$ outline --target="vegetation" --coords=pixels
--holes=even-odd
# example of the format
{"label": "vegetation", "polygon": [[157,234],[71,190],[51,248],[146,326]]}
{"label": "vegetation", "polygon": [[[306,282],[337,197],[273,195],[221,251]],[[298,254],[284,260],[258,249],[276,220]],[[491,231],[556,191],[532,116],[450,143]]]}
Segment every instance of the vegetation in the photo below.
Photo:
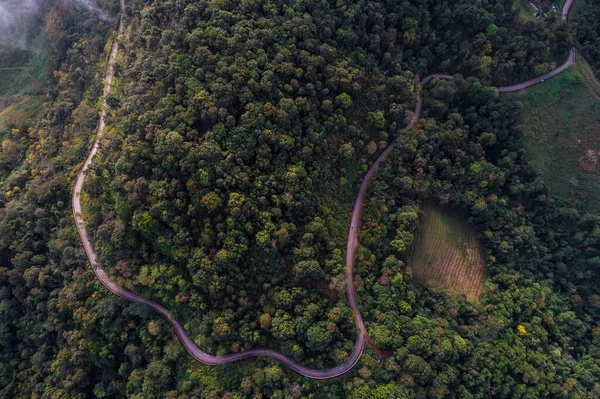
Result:
{"label": "vegetation", "polygon": [[47,78],[52,75],[53,57],[55,49],[50,42],[48,35],[48,31],[44,29],[42,24],[33,24],[27,26],[29,31],[27,35],[28,39],[25,44],[27,49],[7,47],[0,44],[0,97],[18,94],[38,94],[44,91]]}
{"label": "vegetation", "polygon": [[0,97],[0,130],[7,131],[10,126],[24,126],[30,123],[30,119],[34,117],[41,108],[44,102],[44,97],[40,95],[33,96],[27,95],[18,95],[14,96],[4,96]]}
{"label": "vegetation", "polygon": [[527,133],[523,142],[529,157],[538,171],[542,174],[552,193],[578,204],[589,210],[600,211],[600,186],[598,182],[597,155],[600,148],[598,129],[600,121],[600,101],[586,84],[581,75],[575,67],[571,67],[565,73],[548,81],[545,85],[527,89],[519,98],[525,107],[525,124]]}
{"label": "vegetation", "polygon": [[[28,33],[23,35],[29,38],[24,44],[29,47],[31,51],[15,48],[7,47],[0,44],[0,140],[4,140],[13,128],[24,131],[30,126],[35,125],[34,121],[45,100],[46,88],[46,77],[51,75],[51,68],[53,48],[48,43],[49,39],[46,30],[41,28],[39,24],[28,25]],[[14,157],[14,148],[10,148],[5,151],[12,154],[8,158]]]}
{"label": "vegetation", "polygon": [[[146,308],[117,298],[99,285],[87,263],[71,217],[69,188],[94,136],[106,52],[114,36],[114,20],[80,8],[60,8],[50,0],[43,22],[54,50],[53,73],[46,75],[49,91],[40,120],[4,128],[0,168],[0,391],[4,397],[259,398],[365,398],[518,397],[595,398],[600,396],[599,218],[552,198],[521,147],[520,104],[486,85],[513,83],[550,69],[564,58],[570,44],[566,28],[519,22],[511,1],[408,2],[364,0],[349,2],[310,0],[289,1],[141,0],[127,2],[125,37],[116,68],[115,89],[107,98],[110,109],[107,131],[84,190],[86,221],[100,259],[117,283],[164,304],[182,321],[200,346],[217,355],[265,345],[277,348],[305,365],[326,368],[343,362],[354,348],[355,328],[345,295],[344,256],[349,211],[364,174],[383,148],[395,140],[396,146],[370,186],[359,235],[355,284],[371,341],[356,367],[343,378],[324,382],[309,381],[271,360],[257,359],[223,367],[197,365],[183,350],[168,324]],[[489,275],[488,288],[480,302],[469,302],[455,294],[415,284],[405,269],[419,224],[418,210],[427,201],[457,209],[480,239]],[[452,83],[436,81],[424,91],[424,117],[411,132],[403,131],[421,88],[414,77],[433,71],[458,74]],[[110,18],[118,12],[118,3],[102,1],[100,5]]]}
{"label": "vegetation", "polygon": [[517,8],[519,18],[525,22],[530,21],[536,23],[543,23],[545,20],[536,18],[533,14],[535,12],[531,6],[529,5],[529,1],[525,0],[513,0],[513,7]]}
{"label": "vegetation", "polygon": [[484,287],[487,276],[479,242],[476,238],[474,233],[459,217],[448,210],[441,209],[426,203],[421,210],[423,216],[409,256],[408,267],[415,280],[427,283],[433,283],[462,293],[471,301],[480,299],[484,292]]}
{"label": "vegetation", "polygon": [[600,1],[596,0],[583,0],[582,2],[576,1],[572,19],[574,23],[572,30],[579,49],[581,53],[590,63],[596,74],[596,76],[600,76]]}
{"label": "vegetation", "polygon": [[[445,397],[456,391],[477,396],[515,397],[526,391],[534,397],[567,397],[576,391],[578,395],[598,395],[597,377],[590,377],[591,385],[576,387],[582,381],[573,368],[586,356],[582,353],[576,355],[560,343],[568,336],[569,346],[577,341],[592,351],[596,291],[591,281],[597,281],[597,273],[592,267],[598,216],[581,215],[574,209],[554,201],[528,162],[519,141],[523,134],[518,125],[519,105],[509,97],[497,97],[493,90],[481,86],[474,80],[457,79],[450,84],[439,82],[429,90],[424,105],[428,115],[411,134],[400,136],[389,163],[378,175],[370,214],[376,224],[387,227],[388,235],[360,248],[359,281],[359,301],[367,313],[366,321],[373,340],[382,349],[394,348],[393,356],[387,359],[384,369],[401,380],[404,386],[412,386],[419,397]],[[481,235],[483,249],[489,272],[487,290],[480,304],[469,304],[449,295],[415,285],[402,274],[402,263],[390,254],[390,247],[403,248],[398,242],[412,243],[417,228],[415,206],[432,197],[440,204],[450,204],[468,217],[469,222]],[[455,331],[469,348],[461,355],[462,341],[453,341]],[[574,383],[573,387],[549,380],[549,376]],[[560,377],[553,372],[558,368],[562,372],[572,368],[574,373]],[[551,368],[533,359],[553,359]],[[593,369],[598,366],[592,355],[587,364]],[[443,352],[452,346],[451,353]]]}

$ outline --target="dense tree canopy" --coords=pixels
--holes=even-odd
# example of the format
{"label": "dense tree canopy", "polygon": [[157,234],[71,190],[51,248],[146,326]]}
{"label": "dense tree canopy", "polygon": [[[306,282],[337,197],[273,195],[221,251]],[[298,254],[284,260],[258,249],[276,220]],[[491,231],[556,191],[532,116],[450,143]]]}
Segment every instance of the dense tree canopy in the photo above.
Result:
{"label": "dense tree canopy", "polygon": [[600,2],[596,0],[588,0],[579,5],[578,9],[574,12],[573,21],[574,21],[572,30],[577,41],[579,49],[583,55],[593,68],[596,75],[600,74]]}
{"label": "dense tree canopy", "polygon": [[[520,23],[510,1],[377,1],[297,0],[293,1],[127,0],[126,27],[109,104],[108,126],[84,188],[85,218],[100,260],[118,284],[163,304],[180,319],[201,348],[218,355],[260,346],[275,347],[307,366],[327,368],[345,361],[354,348],[355,324],[347,302],[344,257],[350,214],[363,175],[383,149],[395,140],[397,144],[371,184],[363,214],[355,273],[359,303],[371,340],[357,366],[346,377],[326,382],[310,382],[271,360],[258,359],[215,368],[195,364],[174,336],[169,324],[147,309],[113,296],[98,283],[87,264],[70,215],[70,186],[94,136],[104,64],[117,21],[80,8],[66,8],[67,2],[50,2],[44,21],[56,49],[50,92],[38,119],[1,132],[0,169],[0,391],[5,397],[262,398],[472,398],[599,397],[599,372],[598,218],[553,198],[527,161],[521,145],[520,104],[513,98],[501,96],[490,86],[514,83],[549,70],[563,61],[572,42],[564,26]],[[471,303],[454,293],[415,284],[404,268],[425,199],[456,209],[478,231],[490,276],[482,302]],[[436,81],[422,89],[417,78],[433,71],[456,74],[454,82]],[[412,131],[404,130],[419,94],[424,98],[424,116]],[[101,1],[109,18],[118,12],[117,2]]]}

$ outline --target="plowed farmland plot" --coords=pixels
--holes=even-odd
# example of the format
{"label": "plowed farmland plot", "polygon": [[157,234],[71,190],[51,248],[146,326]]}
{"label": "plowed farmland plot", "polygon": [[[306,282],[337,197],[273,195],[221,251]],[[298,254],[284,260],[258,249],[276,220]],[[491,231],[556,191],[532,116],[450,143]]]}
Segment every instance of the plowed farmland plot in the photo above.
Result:
{"label": "plowed farmland plot", "polygon": [[409,260],[409,268],[416,281],[423,283],[437,285],[465,294],[468,300],[473,301],[478,299],[483,295],[485,282],[487,275],[480,245],[470,227],[456,215],[431,204],[424,204],[422,210],[423,214],[416,239]]}

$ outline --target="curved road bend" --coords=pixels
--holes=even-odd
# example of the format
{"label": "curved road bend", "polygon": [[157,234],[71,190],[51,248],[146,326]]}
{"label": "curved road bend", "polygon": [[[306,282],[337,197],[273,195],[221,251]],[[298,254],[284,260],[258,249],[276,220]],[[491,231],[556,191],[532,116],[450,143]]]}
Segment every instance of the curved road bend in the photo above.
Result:
{"label": "curved road bend", "polygon": [[[87,172],[98,149],[98,141],[104,131],[107,105],[106,98],[110,91],[114,73],[114,67],[118,50],[118,37],[113,43],[109,56],[105,74],[106,78],[103,90],[104,100],[96,133],[96,138],[81,169],[78,174],[72,191],[73,215],[75,224],[86,254],[99,281],[111,292],[131,302],[144,304],[152,308],[169,322],[175,330],[177,336],[188,352],[195,360],[208,365],[221,365],[255,357],[270,357],[276,359],[289,368],[304,376],[315,379],[327,379],[337,377],[351,370],[358,361],[364,348],[367,335],[366,327],[358,308],[353,280],[354,257],[358,243],[358,232],[363,202],[369,182],[376,172],[380,164],[389,154],[393,148],[394,142],[389,145],[368,170],[359,191],[353,212],[348,239],[346,256],[347,278],[347,292],[349,303],[354,313],[356,326],[359,331],[354,350],[347,361],[333,368],[326,370],[313,369],[298,364],[291,358],[274,349],[266,348],[255,348],[241,353],[229,354],[221,357],[210,355],[199,348],[179,321],[175,320],[168,310],[155,302],[139,296],[119,286],[111,280],[105,271],[96,261],[96,255],[83,221],[80,195]],[[547,74],[516,85],[498,88],[500,92],[516,91],[534,85],[563,71],[574,61],[574,50],[572,50],[567,62],[555,70]],[[414,115],[405,129],[410,130],[420,118],[423,100],[419,98],[416,104]],[[424,86],[435,78],[450,80],[454,78],[450,75],[442,74],[433,74],[423,79],[420,85]],[[123,24],[124,0],[120,0],[121,10],[121,17],[119,22],[118,35],[122,34]],[[563,22],[574,0],[567,0],[563,14]]]}
{"label": "curved road bend", "polygon": [[567,22],[568,16],[571,9],[575,0],[567,0],[565,3],[561,12],[561,22]]}
{"label": "curved road bend", "polygon": [[575,59],[575,50],[576,49],[572,48],[566,61],[561,65],[555,69],[543,75],[529,80],[521,83],[509,86],[502,87],[498,87],[497,90],[502,93],[509,92],[513,92],[521,90],[530,87],[547,79],[549,79],[563,72],[572,65]]}

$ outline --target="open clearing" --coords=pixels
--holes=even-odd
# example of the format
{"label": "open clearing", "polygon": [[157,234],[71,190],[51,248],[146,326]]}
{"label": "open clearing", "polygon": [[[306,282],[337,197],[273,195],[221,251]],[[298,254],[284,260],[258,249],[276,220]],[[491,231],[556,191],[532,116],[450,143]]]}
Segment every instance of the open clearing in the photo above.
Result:
{"label": "open clearing", "polygon": [[540,19],[535,18],[533,15],[534,10],[530,7],[527,0],[513,0],[513,7],[519,11],[519,15],[520,19],[526,22],[530,21],[536,23],[541,23]]}
{"label": "open clearing", "polygon": [[523,144],[533,165],[543,176],[552,193],[575,204],[579,204],[589,211],[596,211],[600,210],[600,123],[600,100],[587,84],[576,67],[570,67],[566,72],[542,84],[528,89],[517,95],[524,105],[526,110],[524,118],[526,134]]}
{"label": "open clearing", "polygon": [[12,96],[0,96],[0,130],[7,128],[12,125],[19,127],[29,119],[33,117],[43,104],[45,99],[44,96],[38,95],[34,96],[26,95],[16,95]]}
{"label": "open clearing", "polygon": [[0,47],[0,131],[12,125],[20,126],[29,119],[34,117],[45,101],[46,85],[46,78],[49,73],[53,50],[49,43],[44,29],[41,29],[31,44],[32,51]]}
{"label": "open clearing", "polygon": [[472,229],[454,213],[436,206],[430,203],[423,203],[422,210],[423,216],[420,221],[419,230],[409,258],[408,266],[415,280],[425,283],[433,283],[465,294],[469,301],[479,300],[484,292],[487,274],[479,243]]}
{"label": "open clearing", "polygon": [[42,29],[32,42],[32,51],[4,48],[0,47],[0,96],[20,94],[38,94],[45,91],[46,79],[48,75],[53,54],[53,50],[46,35],[45,30]]}

